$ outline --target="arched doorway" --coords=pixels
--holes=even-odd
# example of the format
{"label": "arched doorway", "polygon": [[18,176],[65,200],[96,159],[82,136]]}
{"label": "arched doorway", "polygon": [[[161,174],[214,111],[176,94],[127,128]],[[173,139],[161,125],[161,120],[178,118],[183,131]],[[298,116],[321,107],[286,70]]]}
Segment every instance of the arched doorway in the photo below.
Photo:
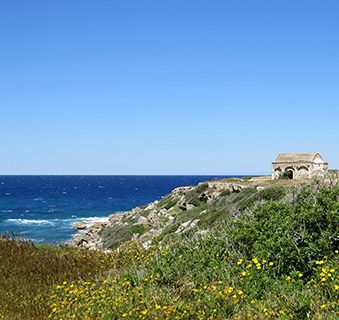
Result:
{"label": "arched doorway", "polygon": [[294,177],[294,172],[291,170],[287,170],[287,178],[289,179],[293,179]]}
{"label": "arched doorway", "polygon": [[294,177],[295,173],[294,168],[290,167],[287,167],[284,171],[283,175],[284,179],[292,179],[290,180],[294,179],[295,175]]}

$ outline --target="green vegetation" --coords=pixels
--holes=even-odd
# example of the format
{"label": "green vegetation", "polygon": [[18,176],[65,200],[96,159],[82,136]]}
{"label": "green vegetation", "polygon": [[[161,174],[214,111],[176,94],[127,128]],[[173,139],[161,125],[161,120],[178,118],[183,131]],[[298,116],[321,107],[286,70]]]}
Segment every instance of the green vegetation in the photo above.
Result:
{"label": "green vegetation", "polygon": [[293,172],[292,174],[290,170],[286,170],[282,172],[279,178],[279,179],[283,179],[288,180],[293,178]]}
{"label": "green vegetation", "polygon": [[[239,193],[225,194],[210,206],[201,202],[194,210],[177,212],[178,221],[165,229],[164,234],[173,234],[182,221],[199,215],[202,225],[212,225],[204,236],[190,233],[174,237],[161,237],[162,243],[145,251],[138,243],[128,242],[117,251],[107,254],[63,248],[39,247],[31,243],[4,239],[0,241],[0,319],[134,319],[337,319],[339,314],[339,269],[339,187],[321,187],[314,185],[291,192],[280,186],[274,186],[259,191],[254,188],[248,188]],[[144,230],[135,230],[135,224],[131,233]],[[201,209],[207,210],[201,215]]]}

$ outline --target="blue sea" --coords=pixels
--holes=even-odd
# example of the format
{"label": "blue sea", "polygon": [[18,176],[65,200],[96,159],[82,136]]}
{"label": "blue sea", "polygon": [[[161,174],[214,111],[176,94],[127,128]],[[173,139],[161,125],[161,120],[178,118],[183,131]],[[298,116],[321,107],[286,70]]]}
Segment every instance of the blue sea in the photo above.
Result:
{"label": "blue sea", "polygon": [[222,178],[226,176],[0,176],[0,234],[13,234],[18,237],[32,240],[37,243],[61,243],[70,240],[75,232],[71,224],[77,221],[93,222],[99,220],[105,220],[107,216],[115,212],[127,211],[137,206],[143,205],[161,198],[176,187],[188,185],[195,185],[203,181]]}

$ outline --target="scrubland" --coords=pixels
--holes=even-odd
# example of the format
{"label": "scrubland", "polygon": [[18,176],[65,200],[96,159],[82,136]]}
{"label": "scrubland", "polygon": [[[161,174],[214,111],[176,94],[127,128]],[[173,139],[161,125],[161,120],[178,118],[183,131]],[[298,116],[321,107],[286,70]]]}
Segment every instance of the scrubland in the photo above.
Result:
{"label": "scrubland", "polygon": [[[109,253],[74,249],[67,246],[39,246],[27,241],[4,238],[0,241],[0,319],[189,319],[338,319],[339,275],[338,269],[339,247],[339,186],[315,183],[296,188],[281,186],[258,191],[245,189],[236,194],[220,193],[219,206],[215,203],[213,209],[207,211],[205,219],[200,217],[204,232],[191,231],[157,239],[147,251],[138,241],[128,241]],[[197,207],[207,205],[197,203]]]}

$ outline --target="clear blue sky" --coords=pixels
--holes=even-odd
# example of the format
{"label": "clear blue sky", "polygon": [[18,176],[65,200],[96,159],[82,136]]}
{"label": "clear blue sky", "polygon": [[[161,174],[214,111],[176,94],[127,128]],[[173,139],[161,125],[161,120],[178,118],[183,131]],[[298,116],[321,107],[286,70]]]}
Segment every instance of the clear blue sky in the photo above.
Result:
{"label": "clear blue sky", "polygon": [[321,152],[332,167],[339,167],[339,1],[335,0],[203,0],[96,0],[29,0],[0,1],[0,174],[251,174],[270,173],[270,164],[278,152]]}

